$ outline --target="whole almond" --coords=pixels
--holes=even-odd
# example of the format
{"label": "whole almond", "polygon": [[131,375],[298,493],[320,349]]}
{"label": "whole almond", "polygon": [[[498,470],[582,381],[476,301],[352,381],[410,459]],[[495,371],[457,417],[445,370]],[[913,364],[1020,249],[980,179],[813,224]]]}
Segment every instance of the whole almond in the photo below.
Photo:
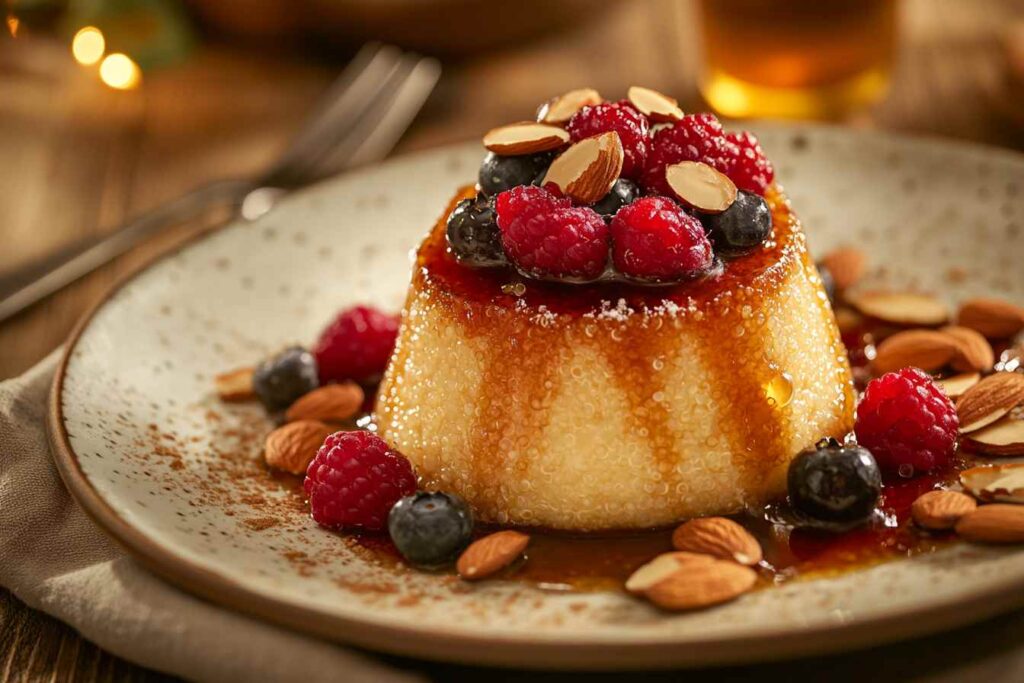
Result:
{"label": "whole almond", "polygon": [[906,292],[864,292],[847,298],[852,305],[865,315],[887,322],[899,325],[915,325],[929,327],[941,325],[948,320],[948,309],[943,302],[930,295]]}
{"label": "whole almond", "polygon": [[960,348],[958,342],[948,335],[929,330],[907,330],[895,334],[885,339],[877,346],[876,355],[872,362],[873,370],[879,375],[906,367],[912,366],[927,371],[935,370],[945,366],[957,356]]}
{"label": "whole almond", "polygon": [[970,328],[989,338],[998,339],[1003,339],[1012,337],[1024,330],[1024,308],[1001,299],[989,298],[975,298],[962,303],[957,316],[959,325]]}
{"label": "whole almond", "polygon": [[1003,457],[1024,456],[1024,415],[1022,409],[1018,409],[989,425],[971,433],[964,437],[967,446],[973,450],[978,451],[990,456]]}
{"label": "whole almond", "polygon": [[271,432],[266,439],[264,454],[266,463],[271,467],[298,475],[303,474],[325,440],[333,431],[321,422],[310,420],[302,420],[287,424]]}
{"label": "whole almond", "polygon": [[672,538],[673,547],[680,551],[706,554],[721,559],[732,560],[744,565],[757,565],[763,558],[762,549],[757,540],[742,526],[732,520],[721,517],[709,517],[691,520],[679,526],[674,532]]}
{"label": "whole almond", "polygon": [[960,473],[960,481],[969,492],[978,499],[987,502],[998,502],[1018,504],[1024,504],[1024,463],[1008,463],[1004,464],[972,467]]}
{"label": "whole almond", "polygon": [[949,398],[954,399],[958,398],[970,388],[979,382],[982,377],[978,372],[966,373],[935,380],[935,384],[941,388],[946,393]]}
{"label": "whole almond", "polygon": [[665,173],[667,183],[678,198],[687,205],[705,213],[720,213],[729,208],[736,199],[737,189],[732,180],[718,170],[703,162],[683,161],[667,167]]}
{"label": "whole almond", "polygon": [[474,542],[463,552],[457,562],[456,568],[459,575],[466,580],[478,580],[491,576],[510,564],[522,555],[530,540],[528,535],[510,530],[506,530],[489,535]]}
{"label": "whole almond", "polygon": [[217,375],[214,379],[216,392],[221,400],[228,402],[236,402],[249,400],[255,398],[253,386],[254,367],[246,367]]}
{"label": "whole almond", "polygon": [[955,526],[956,532],[962,537],[971,541],[986,543],[1024,543],[1024,505],[997,504],[979,506],[976,510],[962,517]]}
{"label": "whole almond", "polygon": [[338,384],[330,384],[311,391],[298,399],[286,410],[285,417],[289,422],[299,420],[316,420],[324,422],[340,422],[348,419],[357,414],[364,402],[364,393],[361,387],[352,381]]}
{"label": "whole almond", "polygon": [[954,369],[961,372],[979,372],[991,370],[995,362],[994,350],[986,338],[978,332],[970,328],[959,326],[948,326],[941,329],[940,332],[953,338],[960,347],[958,355],[952,359],[951,364]]}
{"label": "whole almond", "polygon": [[646,590],[643,595],[655,605],[665,610],[681,610],[702,608],[732,600],[750,590],[756,582],[757,574],[752,568],[730,561],[693,554],[690,558],[680,558],[677,570]]}
{"label": "whole almond", "polygon": [[911,509],[913,519],[920,527],[932,530],[944,530],[953,528],[959,519],[977,508],[977,503],[972,497],[956,491],[940,490],[934,490],[926,493],[915,500]]}
{"label": "whole almond", "polygon": [[552,162],[545,175],[541,185],[555,184],[563,194],[582,204],[592,204],[607,195],[621,173],[624,157],[622,145],[618,134],[614,132],[608,132],[581,140],[568,148]]}
{"label": "whole almond", "polygon": [[983,379],[977,384],[968,389],[955,403],[959,417],[961,433],[968,434],[994,423],[1024,401],[1024,374],[1009,372],[998,372]]}
{"label": "whole almond", "polygon": [[831,274],[837,289],[841,291],[851,288],[860,281],[864,274],[866,262],[866,255],[862,250],[852,247],[842,247],[827,254],[820,260]]}
{"label": "whole almond", "polygon": [[523,155],[558,149],[568,143],[570,139],[569,134],[562,128],[544,123],[528,121],[510,124],[492,129],[484,135],[483,144],[490,151],[503,155]]}
{"label": "whole almond", "polygon": [[635,108],[654,122],[673,122],[681,120],[684,116],[683,111],[679,108],[677,100],[652,89],[632,85],[627,92],[627,98]]}
{"label": "whole almond", "polygon": [[583,88],[569,91],[552,99],[542,106],[538,114],[538,120],[545,123],[554,124],[561,124],[567,122],[577,111],[585,106],[591,106],[602,103],[604,101],[598,91],[592,88]]}

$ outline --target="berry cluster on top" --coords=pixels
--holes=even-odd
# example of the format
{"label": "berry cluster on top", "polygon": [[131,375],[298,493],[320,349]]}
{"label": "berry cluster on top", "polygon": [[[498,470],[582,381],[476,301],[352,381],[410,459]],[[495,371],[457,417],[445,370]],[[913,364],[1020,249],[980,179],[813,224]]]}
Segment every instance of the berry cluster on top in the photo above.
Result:
{"label": "berry cluster on top", "polygon": [[625,100],[606,103],[594,89],[573,90],[544,104],[538,111],[537,120],[510,124],[489,131],[482,140],[489,151],[480,168],[477,197],[460,201],[447,220],[447,239],[451,252],[460,262],[473,267],[512,266],[528,277],[577,283],[616,280],[658,284],[674,283],[702,276],[712,269],[716,256],[732,258],[754,250],[771,235],[772,219],[764,194],[774,179],[774,170],[751,132],[727,133],[712,113],[684,114],[673,99],[647,88],[631,87]]}

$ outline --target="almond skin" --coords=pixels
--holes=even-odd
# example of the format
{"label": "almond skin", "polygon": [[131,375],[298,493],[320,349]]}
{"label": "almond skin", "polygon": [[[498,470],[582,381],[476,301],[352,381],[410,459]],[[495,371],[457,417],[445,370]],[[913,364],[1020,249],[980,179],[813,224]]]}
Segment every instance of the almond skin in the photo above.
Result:
{"label": "almond skin", "polygon": [[483,144],[490,151],[504,155],[524,155],[561,148],[569,142],[569,134],[560,127],[532,121],[523,121],[492,129],[484,135]]}
{"label": "almond skin", "polygon": [[657,556],[634,571],[626,581],[625,587],[628,592],[641,595],[660,581],[675,573],[684,561],[697,561],[700,557],[707,561],[714,559],[710,556],[684,552],[667,552]]}
{"label": "almond skin", "polygon": [[984,372],[992,369],[995,362],[994,350],[986,338],[978,332],[970,328],[959,326],[948,326],[941,329],[940,332],[952,338],[958,343],[960,350],[958,354],[951,362],[953,369],[962,372]]}
{"label": "almond skin", "polygon": [[845,247],[834,250],[822,258],[822,263],[832,275],[837,289],[841,291],[851,288],[861,280],[865,271],[866,261],[865,253],[861,250],[853,247]]}
{"label": "almond skin", "polygon": [[1019,306],[1003,300],[992,298],[975,298],[962,303],[957,317],[959,325],[975,330],[988,338],[997,339],[1003,339],[1012,337],[1024,330],[1024,307]]}
{"label": "almond skin", "polygon": [[702,608],[732,600],[750,590],[757,581],[757,573],[752,569],[731,561],[692,554],[692,558],[680,557],[678,570],[655,584],[644,592],[644,596],[655,605],[663,609],[675,611]]}
{"label": "almond skin", "polygon": [[950,336],[932,330],[910,330],[897,333],[885,339],[878,345],[875,358],[872,363],[875,373],[879,375],[906,367],[912,366],[927,371],[935,370],[945,366],[959,354],[959,343]]}
{"label": "almond skin", "polygon": [[998,372],[983,379],[977,384],[969,388],[956,402],[956,406],[960,422],[961,433],[969,434],[993,423],[1006,415],[1015,407],[1024,402],[1024,374],[1012,372]]}
{"label": "almond skin", "polygon": [[582,204],[593,204],[605,196],[619,177],[624,160],[624,153],[619,135],[613,131],[577,141],[554,160],[545,175],[541,185],[555,184],[563,194]]}
{"label": "almond skin", "polygon": [[226,402],[237,402],[250,400],[256,397],[253,387],[254,367],[238,368],[230,372],[220,374],[215,377],[215,388],[220,399]]}
{"label": "almond skin", "polygon": [[510,530],[506,530],[489,535],[474,542],[465,550],[457,561],[456,568],[460,577],[466,580],[479,580],[493,575],[520,557],[526,548],[530,539],[528,535]]}
{"label": "almond skin", "polygon": [[271,432],[266,439],[264,455],[266,462],[270,467],[299,475],[304,474],[308,466],[325,440],[333,431],[321,422],[310,420],[302,420],[287,424]]}
{"label": "almond skin", "polygon": [[323,422],[341,422],[356,415],[364,402],[364,393],[361,387],[352,381],[339,384],[330,384],[314,390],[297,399],[287,410],[285,416],[289,422],[300,420],[317,420]]}
{"label": "almond skin", "polygon": [[977,502],[966,494],[954,491],[934,490],[921,495],[913,504],[911,510],[913,519],[917,525],[923,528],[933,530],[944,530],[953,528],[961,517],[977,509]]}
{"label": "almond skin", "polygon": [[721,517],[710,517],[691,520],[678,527],[673,534],[672,539],[673,547],[680,551],[706,554],[721,559],[732,560],[744,565],[757,565],[763,558],[761,546],[751,534],[739,524],[729,519]]}
{"label": "almond skin", "polygon": [[954,528],[960,536],[970,541],[995,544],[1024,542],[1024,506],[1011,504],[993,504],[982,506],[961,518]]}
{"label": "almond skin", "polygon": [[635,108],[654,122],[673,122],[681,120],[684,115],[683,111],[679,108],[677,100],[652,89],[632,85],[627,92],[627,98]]}

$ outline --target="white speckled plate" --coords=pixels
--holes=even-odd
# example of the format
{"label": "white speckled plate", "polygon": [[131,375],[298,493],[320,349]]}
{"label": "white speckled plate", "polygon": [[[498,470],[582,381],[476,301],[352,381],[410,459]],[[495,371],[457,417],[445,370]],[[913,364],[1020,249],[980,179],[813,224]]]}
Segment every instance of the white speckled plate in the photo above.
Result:
{"label": "white speckled plate", "polygon": [[[149,267],[115,291],[77,330],[53,389],[52,431],[55,457],[69,488],[95,519],[143,562],[171,582],[232,608],[340,641],[413,656],[518,666],[643,667],[733,662],[843,649],[930,632],[975,620],[1024,602],[1024,549],[1004,550],[963,546],[824,579],[801,581],[751,594],[718,609],[670,617],[621,594],[555,594],[513,583],[491,582],[469,587],[453,579],[379,564],[360,548],[316,527],[290,495],[260,467],[261,438],[269,426],[257,407],[223,407],[211,393],[213,374],[251,362],[289,342],[310,341],[336,309],[360,301],[398,309],[408,277],[410,251],[439,215],[455,188],[474,179],[481,149],[472,144],[402,158],[296,195],[256,223],[232,225]],[[761,137],[817,251],[850,242],[872,248],[872,280],[936,291],[952,300],[993,291],[1024,303],[1024,279],[1020,274],[1024,200],[1024,156],[953,143],[826,128],[764,126]]]}

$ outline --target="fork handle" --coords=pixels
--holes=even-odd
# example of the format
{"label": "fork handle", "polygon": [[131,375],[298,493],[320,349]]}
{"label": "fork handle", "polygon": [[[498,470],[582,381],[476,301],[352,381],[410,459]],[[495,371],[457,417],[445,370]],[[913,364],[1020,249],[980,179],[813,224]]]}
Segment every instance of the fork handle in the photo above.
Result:
{"label": "fork handle", "polygon": [[197,217],[214,206],[239,202],[252,187],[249,181],[227,180],[203,185],[184,195],[144,213],[109,234],[86,243],[80,243],[14,271],[0,280],[0,321],[7,319],[29,306],[109,262],[164,229]]}

